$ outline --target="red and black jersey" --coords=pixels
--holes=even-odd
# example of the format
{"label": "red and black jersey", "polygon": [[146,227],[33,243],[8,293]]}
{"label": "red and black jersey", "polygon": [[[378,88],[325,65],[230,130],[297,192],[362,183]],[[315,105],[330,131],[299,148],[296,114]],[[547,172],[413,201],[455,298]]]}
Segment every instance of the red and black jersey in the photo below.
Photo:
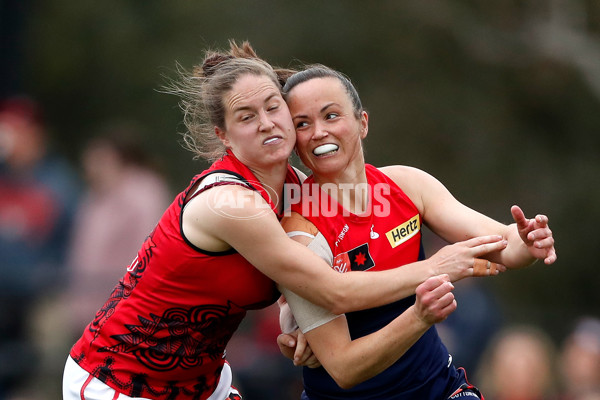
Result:
{"label": "red and black jersey", "polygon": [[[180,193],[166,211],[109,297],[70,352],[71,357],[83,368],[112,388],[131,397],[143,397],[157,399],[206,399],[216,387],[225,358],[226,345],[248,310],[266,307],[274,302],[278,296],[275,284],[234,250],[216,253],[202,250],[189,242],[182,233],[182,211],[200,180],[212,173],[223,172],[239,178],[240,183],[260,193],[274,210],[275,206],[258,180],[231,152],[193,179],[187,189]],[[289,166],[286,182],[299,183],[297,175]]]}

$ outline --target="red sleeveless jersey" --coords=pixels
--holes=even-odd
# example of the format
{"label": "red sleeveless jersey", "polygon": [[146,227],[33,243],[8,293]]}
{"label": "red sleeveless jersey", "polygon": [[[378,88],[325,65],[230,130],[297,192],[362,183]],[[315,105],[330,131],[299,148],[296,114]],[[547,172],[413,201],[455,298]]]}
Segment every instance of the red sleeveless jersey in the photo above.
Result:
{"label": "red sleeveless jersey", "polygon": [[[237,176],[243,184],[260,193],[274,210],[275,206],[258,180],[231,152],[193,179],[187,189],[180,193],[166,211],[153,231],[143,244],[135,259],[108,299],[71,350],[70,355],[82,368],[114,389],[129,396],[157,399],[205,399],[215,390],[224,361],[226,345],[248,310],[263,308],[273,303],[279,295],[273,282],[233,250],[216,253],[205,251],[194,246],[183,236],[181,220],[182,211],[196,183],[206,175],[217,172],[224,172]],[[299,183],[297,175],[289,166],[286,182]]]}
{"label": "red sleeveless jersey", "polygon": [[326,238],[334,256],[334,268],[340,272],[390,269],[419,259],[421,240],[421,220],[418,209],[408,197],[394,182],[372,165],[366,164],[366,171],[368,183],[363,189],[367,190],[368,206],[365,214],[357,215],[349,212],[345,206],[339,203],[327,194],[328,185],[319,186],[314,183],[312,175],[304,181],[302,192],[302,201],[292,205],[292,210],[298,212],[313,223]]}
{"label": "red sleeveless jersey", "polygon": [[[311,185],[312,176],[305,181],[302,192],[302,202],[295,204],[293,210],[300,213],[312,222],[327,240],[334,257],[334,268],[340,272],[386,270],[424,259],[421,230],[422,222],[419,210],[405,193],[388,177],[372,165],[366,164],[366,171],[369,200],[367,210],[362,216],[351,213],[327,194],[327,183],[321,187]],[[323,368],[305,368],[303,373],[306,398],[335,400],[376,398],[400,400],[423,400],[444,399],[460,385],[460,375],[451,363],[448,352],[438,336],[436,329],[432,327],[396,362],[378,375],[349,389],[341,389]],[[365,336],[382,328],[416,302],[413,295],[393,303],[375,308],[346,314],[350,335],[354,339]]]}

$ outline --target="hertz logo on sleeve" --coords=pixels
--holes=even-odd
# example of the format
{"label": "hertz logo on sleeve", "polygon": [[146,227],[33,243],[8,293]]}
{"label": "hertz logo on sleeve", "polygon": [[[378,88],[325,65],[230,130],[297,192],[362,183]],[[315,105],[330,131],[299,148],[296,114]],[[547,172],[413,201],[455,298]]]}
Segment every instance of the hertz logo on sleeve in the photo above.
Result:
{"label": "hertz logo on sleeve", "polygon": [[394,248],[411,238],[419,232],[420,228],[420,220],[419,213],[412,218],[386,233],[386,236],[392,248]]}

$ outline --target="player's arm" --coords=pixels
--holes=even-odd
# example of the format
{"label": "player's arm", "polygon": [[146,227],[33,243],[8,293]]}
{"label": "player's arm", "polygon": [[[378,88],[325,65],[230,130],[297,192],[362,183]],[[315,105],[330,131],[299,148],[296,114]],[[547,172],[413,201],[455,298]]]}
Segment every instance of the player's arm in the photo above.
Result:
{"label": "player's arm", "polygon": [[447,276],[443,275],[430,278],[416,288],[417,298],[416,303],[380,330],[368,335],[352,340],[350,336],[346,319],[342,316],[314,329],[303,332],[313,352],[322,365],[341,388],[350,388],[375,376],[389,367],[399,359],[433,324],[443,321],[452,312],[457,308],[452,291],[453,287]]}
{"label": "player's arm", "polygon": [[[223,251],[232,247],[263,273],[275,281],[314,303],[336,314],[375,307],[396,301],[410,294],[416,285],[411,288],[406,284],[407,276],[400,269],[380,272],[354,272],[343,274],[334,271],[321,259],[303,245],[289,239],[272,212],[264,212],[270,208],[259,194],[244,187],[233,185],[225,185],[211,188],[199,194],[188,203],[183,214],[183,231],[187,238],[199,248],[210,251]],[[231,201],[227,199],[243,199],[244,201]]]}
{"label": "player's arm", "polygon": [[[314,358],[308,358],[312,353],[341,388],[350,388],[378,374],[396,362],[434,323],[442,321],[457,307],[451,291],[453,287],[447,274],[430,278],[416,288],[416,303],[383,328],[369,335],[353,340],[350,336],[347,321],[344,315],[336,316],[311,303],[285,288],[280,288],[286,297],[287,303],[281,309],[282,332],[291,332],[290,316],[287,310],[291,310],[309,345],[308,349],[301,340],[294,340],[288,335],[280,335],[277,342],[283,354],[294,359],[295,363],[302,364],[305,359],[308,366],[315,363]],[[309,248],[330,264],[333,262],[333,257],[326,241],[309,222],[296,215],[281,223],[294,239],[307,244]]]}
{"label": "player's arm", "polygon": [[[280,287],[288,302],[280,306],[280,322],[284,333],[278,337],[278,345],[285,356],[294,360],[295,364],[315,365],[314,355],[341,388],[349,388],[378,374],[398,360],[433,324],[446,318],[457,306],[451,291],[453,287],[447,274],[430,278],[416,288],[416,300],[415,304],[385,327],[378,331],[355,340],[351,339],[345,315],[336,316],[302,298],[284,287]],[[282,226],[292,238],[304,244],[330,265],[333,264],[333,255],[326,240],[317,230],[315,226],[298,214],[294,213],[282,220]],[[284,334],[292,331],[297,326],[303,333],[310,347],[306,347],[301,334],[296,337]],[[295,318],[293,322],[290,310]]]}
{"label": "player's arm", "polygon": [[531,264],[537,259],[543,259],[546,264],[552,264],[556,259],[553,236],[548,224],[548,218],[541,214],[532,219],[526,219],[519,207],[513,206],[511,210],[515,223],[506,225],[492,219],[460,203],[447,189],[443,184],[429,174],[416,168],[401,166],[391,166],[380,169],[397,183],[406,193],[420,210],[425,223],[439,236],[452,243],[484,235],[500,235],[508,241],[505,249],[489,254],[490,260],[504,265],[509,268],[520,268]]}

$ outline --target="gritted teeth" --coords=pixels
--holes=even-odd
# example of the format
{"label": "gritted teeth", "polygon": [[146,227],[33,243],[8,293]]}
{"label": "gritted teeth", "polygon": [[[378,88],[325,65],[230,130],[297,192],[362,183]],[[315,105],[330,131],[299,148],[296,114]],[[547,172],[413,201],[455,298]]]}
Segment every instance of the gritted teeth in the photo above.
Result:
{"label": "gritted teeth", "polygon": [[320,146],[319,146],[313,150],[313,154],[318,156],[337,151],[340,147],[334,144],[324,144]]}
{"label": "gritted teeth", "polygon": [[278,136],[276,137],[271,137],[266,139],[263,143],[264,144],[269,144],[274,142],[282,138]]}

